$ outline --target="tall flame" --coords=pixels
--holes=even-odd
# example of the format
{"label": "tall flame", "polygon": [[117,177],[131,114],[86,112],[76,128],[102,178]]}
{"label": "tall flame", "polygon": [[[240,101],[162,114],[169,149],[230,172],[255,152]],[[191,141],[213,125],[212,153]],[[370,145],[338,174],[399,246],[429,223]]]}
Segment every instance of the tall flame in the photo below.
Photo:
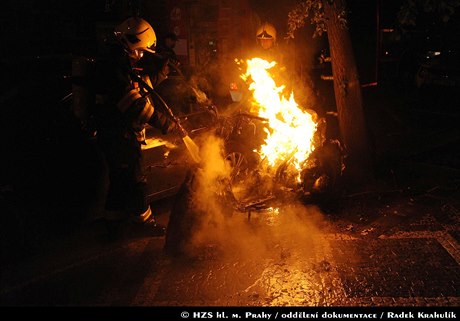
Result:
{"label": "tall flame", "polygon": [[285,162],[296,170],[300,174],[302,168],[302,164],[308,157],[314,149],[313,142],[313,138],[316,131],[316,124],[311,114],[302,110],[295,101],[293,92],[288,99],[283,95],[283,90],[285,86],[277,86],[269,70],[275,66],[276,62],[269,62],[260,58],[254,58],[247,61],[247,72],[240,77],[246,81],[251,81],[249,88],[253,93],[254,103],[257,108],[259,116],[268,119],[268,127],[263,128],[267,134],[265,141],[258,152],[261,157],[267,159],[270,166],[275,167]]}

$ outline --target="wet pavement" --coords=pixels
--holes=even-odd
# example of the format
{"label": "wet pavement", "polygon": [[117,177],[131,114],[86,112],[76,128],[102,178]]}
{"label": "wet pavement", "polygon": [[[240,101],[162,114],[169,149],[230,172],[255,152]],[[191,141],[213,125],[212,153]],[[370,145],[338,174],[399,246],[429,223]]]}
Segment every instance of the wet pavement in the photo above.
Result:
{"label": "wet pavement", "polygon": [[[108,240],[106,227],[101,220],[93,219],[58,235],[50,235],[46,240],[31,244],[32,250],[2,263],[0,301],[3,306],[288,306],[460,306],[460,182],[458,120],[458,111],[438,118],[423,114],[423,124],[418,117],[411,121],[419,126],[405,126],[407,121],[394,112],[376,104],[377,113],[368,117],[390,118],[384,125],[372,127],[376,138],[376,157],[387,160],[375,184],[347,192],[338,204],[306,204],[298,202],[274,205],[275,211],[253,214],[249,222],[245,213],[238,213],[224,221],[214,221],[198,231],[194,231],[193,248],[183,256],[173,257],[164,252],[165,237],[153,237],[131,234],[120,240]],[[167,225],[174,197],[153,203],[158,222]],[[424,127],[432,124],[432,130],[426,132]],[[16,238],[12,232],[12,244]]]}
{"label": "wet pavement", "polygon": [[[49,246],[43,253],[3,268],[1,279],[1,305],[126,306],[458,306],[460,302],[459,190],[454,185],[446,186],[436,185],[429,190],[414,192],[407,188],[399,191],[373,191],[358,195],[350,195],[338,212],[327,212],[314,205],[298,204],[280,205],[278,211],[254,213],[250,222],[245,214],[237,213],[223,225],[212,225],[189,254],[177,257],[168,256],[163,250],[165,237],[143,237],[133,234],[120,241],[108,241],[104,225],[97,221]],[[158,222],[167,224],[172,199],[157,203]]]}

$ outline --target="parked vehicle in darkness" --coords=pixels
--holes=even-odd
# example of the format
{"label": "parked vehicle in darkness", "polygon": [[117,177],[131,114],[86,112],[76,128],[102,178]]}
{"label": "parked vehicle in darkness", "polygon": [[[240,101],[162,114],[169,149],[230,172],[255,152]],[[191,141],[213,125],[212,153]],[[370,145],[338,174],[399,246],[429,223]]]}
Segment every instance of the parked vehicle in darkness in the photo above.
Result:
{"label": "parked vehicle in darkness", "polygon": [[421,54],[419,67],[415,76],[415,83],[418,89],[428,86],[459,87],[460,87],[460,53],[458,48],[451,47],[446,48],[433,49]]}
{"label": "parked vehicle in darkness", "polygon": [[399,41],[399,46],[404,49],[397,52],[393,58],[397,63],[397,78],[404,87],[412,87],[421,88],[431,86],[452,88],[460,86],[460,47],[457,37],[451,33],[436,33],[428,31],[413,31],[406,41]]}

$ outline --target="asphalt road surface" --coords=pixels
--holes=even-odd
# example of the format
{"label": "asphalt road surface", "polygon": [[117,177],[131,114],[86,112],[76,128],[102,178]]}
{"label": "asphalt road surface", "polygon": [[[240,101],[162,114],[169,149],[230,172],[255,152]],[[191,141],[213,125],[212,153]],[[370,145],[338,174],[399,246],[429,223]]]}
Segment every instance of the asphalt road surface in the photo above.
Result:
{"label": "asphalt road surface", "polygon": [[[458,306],[460,302],[460,240],[458,199],[453,198],[452,190],[439,188],[408,196],[399,192],[387,191],[350,196],[346,208],[340,217],[325,213],[316,206],[300,204],[282,205],[275,210],[253,214],[249,222],[245,214],[239,213],[225,222],[215,222],[195,232],[189,250],[181,256],[171,257],[163,251],[165,237],[149,237],[132,234],[119,241],[107,241],[105,227],[97,222],[89,223],[86,229],[80,230],[61,239],[59,244],[49,244],[46,252],[5,268],[2,274],[1,305],[66,306],[387,306]],[[157,208],[159,223],[167,223],[171,201],[163,201]]]}

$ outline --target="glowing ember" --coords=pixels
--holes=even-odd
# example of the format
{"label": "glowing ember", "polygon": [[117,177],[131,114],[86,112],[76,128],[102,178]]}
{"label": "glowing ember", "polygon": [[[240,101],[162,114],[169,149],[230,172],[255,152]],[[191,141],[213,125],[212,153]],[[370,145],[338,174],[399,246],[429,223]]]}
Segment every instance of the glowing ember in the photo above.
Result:
{"label": "glowing ember", "polygon": [[249,88],[253,93],[254,104],[258,109],[258,115],[268,119],[268,127],[264,128],[268,136],[258,152],[261,157],[267,159],[269,166],[274,168],[286,162],[289,167],[293,168],[300,174],[302,164],[308,157],[314,149],[313,142],[313,137],[316,131],[316,124],[313,119],[311,114],[300,109],[294,98],[294,94],[292,92],[288,100],[283,94],[284,86],[277,86],[269,70],[275,66],[277,62],[271,62],[258,58],[247,60],[247,70],[245,74],[240,77],[246,81],[252,81]]}

